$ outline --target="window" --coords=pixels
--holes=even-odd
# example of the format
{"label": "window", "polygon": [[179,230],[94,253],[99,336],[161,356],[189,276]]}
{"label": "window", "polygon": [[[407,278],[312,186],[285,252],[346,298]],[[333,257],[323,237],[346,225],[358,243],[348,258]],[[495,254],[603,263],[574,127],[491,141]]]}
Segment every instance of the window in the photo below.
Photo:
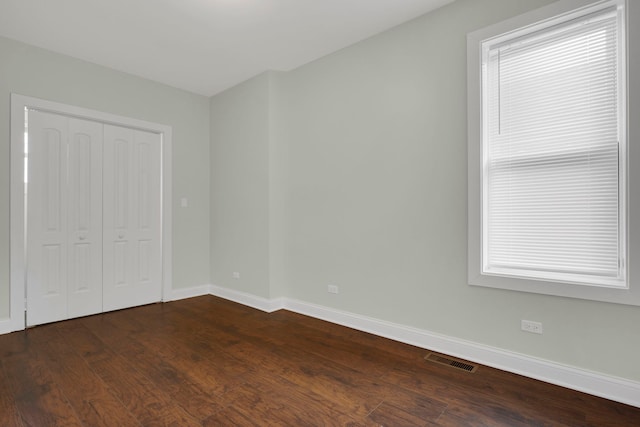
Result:
{"label": "window", "polygon": [[588,2],[575,10],[576,1],[564,1],[469,35],[469,280],[472,284],[535,292],[609,300],[616,290],[628,290],[627,257],[627,107],[625,2],[621,0]]}

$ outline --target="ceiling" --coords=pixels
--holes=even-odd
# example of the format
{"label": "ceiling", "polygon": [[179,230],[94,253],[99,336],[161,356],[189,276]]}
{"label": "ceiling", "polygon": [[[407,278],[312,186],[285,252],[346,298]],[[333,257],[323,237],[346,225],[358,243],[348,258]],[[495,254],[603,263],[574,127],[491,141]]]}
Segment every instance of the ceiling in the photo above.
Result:
{"label": "ceiling", "polygon": [[267,70],[290,70],[428,12],[454,0],[0,0],[0,36],[6,37],[203,95],[210,96]]}

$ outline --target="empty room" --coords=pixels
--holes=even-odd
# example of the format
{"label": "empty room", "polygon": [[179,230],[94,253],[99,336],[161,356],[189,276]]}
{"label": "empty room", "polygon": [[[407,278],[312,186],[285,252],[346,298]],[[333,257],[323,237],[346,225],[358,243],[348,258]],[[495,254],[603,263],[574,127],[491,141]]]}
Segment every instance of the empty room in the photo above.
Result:
{"label": "empty room", "polygon": [[578,426],[640,426],[640,1],[623,0],[1,0],[0,11],[0,426]]}

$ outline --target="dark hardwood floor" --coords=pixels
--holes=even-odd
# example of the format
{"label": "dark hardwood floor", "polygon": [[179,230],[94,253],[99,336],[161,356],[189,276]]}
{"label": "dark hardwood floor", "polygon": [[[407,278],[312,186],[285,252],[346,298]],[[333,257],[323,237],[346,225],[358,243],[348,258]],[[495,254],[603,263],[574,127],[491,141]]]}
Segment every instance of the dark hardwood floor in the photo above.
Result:
{"label": "dark hardwood floor", "polygon": [[201,426],[281,425],[286,426],[575,426],[640,426],[639,409],[482,366],[473,374],[423,360],[428,351],[285,311],[268,314],[217,298],[208,296],[147,306],[36,327],[26,331],[0,336],[0,426]]}

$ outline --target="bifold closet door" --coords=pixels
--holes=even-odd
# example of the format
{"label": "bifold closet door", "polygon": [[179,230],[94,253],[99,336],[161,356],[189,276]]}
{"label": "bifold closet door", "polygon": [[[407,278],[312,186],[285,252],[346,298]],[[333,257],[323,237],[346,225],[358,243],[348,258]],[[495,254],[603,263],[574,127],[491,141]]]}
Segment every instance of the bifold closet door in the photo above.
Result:
{"label": "bifold closet door", "polygon": [[28,115],[28,130],[27,267],[27,325],[29,326],[102,312],[102,124],[39,111],[30,111]]}
{"label": "bifold closet door", "polygon": [[104,161],[103,184],[104,209],[103,222],[103,310],[108,311],[160,301],[162,296],[161,277],[162,269],[161,254],[161,138],[159,134],[104,124]]}

